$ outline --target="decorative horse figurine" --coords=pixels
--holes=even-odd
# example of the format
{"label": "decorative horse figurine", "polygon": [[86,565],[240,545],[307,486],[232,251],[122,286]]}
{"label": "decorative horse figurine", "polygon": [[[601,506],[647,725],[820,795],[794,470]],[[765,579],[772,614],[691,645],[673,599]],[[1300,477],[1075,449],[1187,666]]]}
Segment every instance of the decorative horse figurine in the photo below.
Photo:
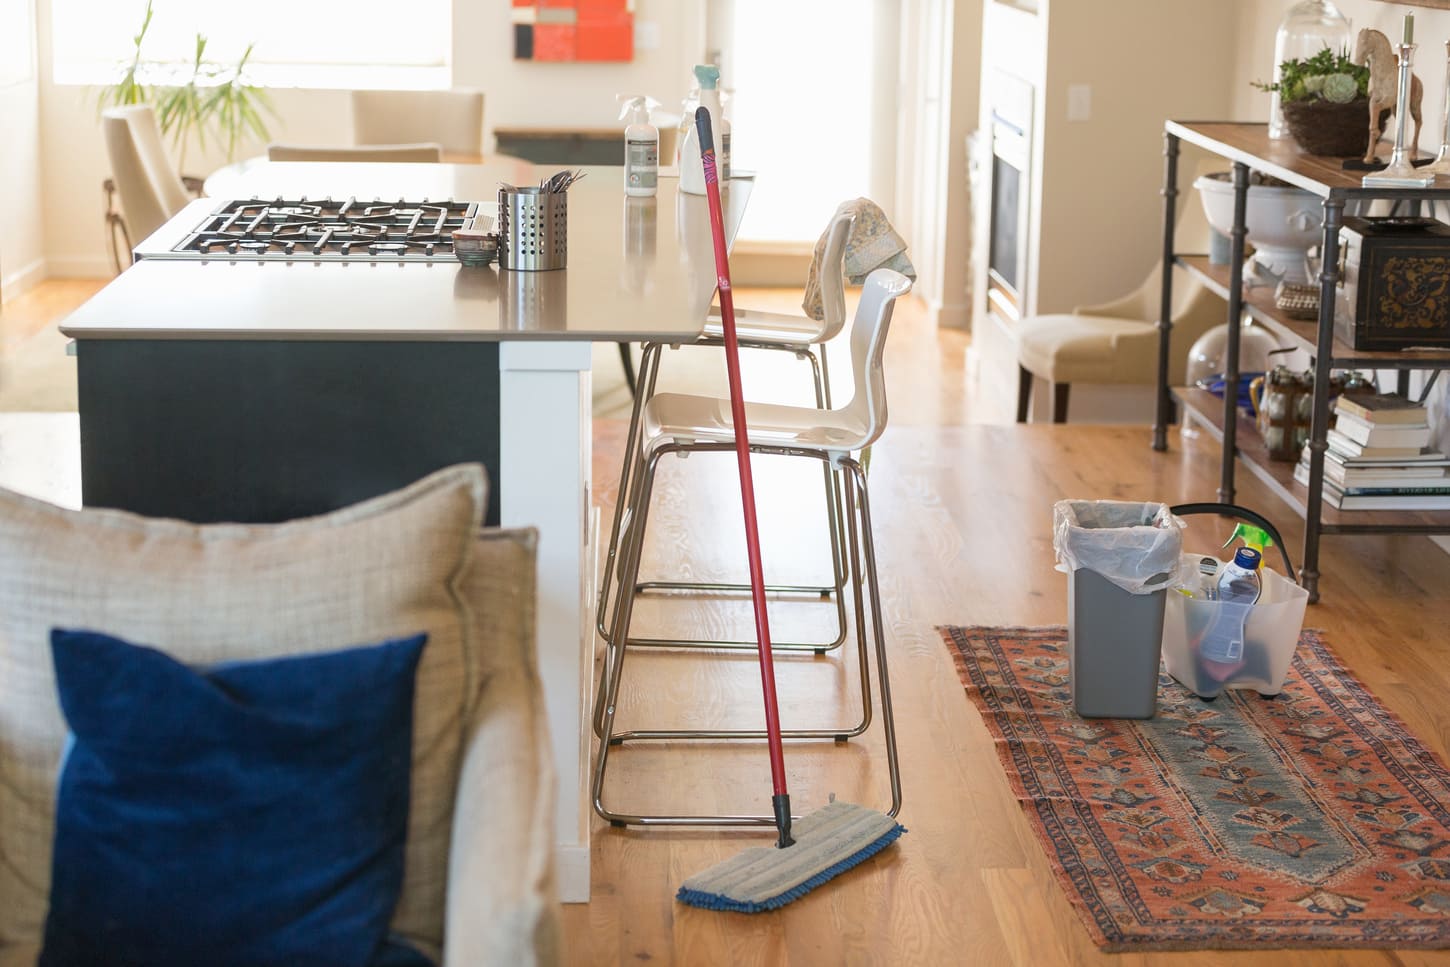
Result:
{"label": "decorative horse figurine", "polygon": [[[1375,152],[1380,135],[1379,119],[1385,110],[1397,110],[1398,88],[1398,63],[1390,41],[1381,31],[1363,27],[1358,33],[1353,58],[1354,64],[1370,68],[1370,78],[1368,86],[1369,110],[1369,140],[1364,162],[1373,163],[1377,160]],[[1419,78],[1412,74],[1409,102],[1409,110],[1414,123],[1414,136],[1407,145],[1408,157],[1413,161],[1420,136],[1423,87]]]}

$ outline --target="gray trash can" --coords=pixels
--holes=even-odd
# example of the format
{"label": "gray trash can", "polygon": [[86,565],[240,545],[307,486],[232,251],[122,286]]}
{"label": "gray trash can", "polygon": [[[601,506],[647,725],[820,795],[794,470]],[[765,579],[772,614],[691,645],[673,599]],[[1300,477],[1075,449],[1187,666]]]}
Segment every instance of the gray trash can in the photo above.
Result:
{"label": "gray trash can", "polygon": [[1082,717],[1150,718],[1155,714],[1166,594],[1177,572],[1181,550],[1181,523],[1164,504],[1109,501],[1061,501],[1054,506],[1054,543],[1060,570],[1068,571],[1068,636],[1071,686],[1074,709]]}

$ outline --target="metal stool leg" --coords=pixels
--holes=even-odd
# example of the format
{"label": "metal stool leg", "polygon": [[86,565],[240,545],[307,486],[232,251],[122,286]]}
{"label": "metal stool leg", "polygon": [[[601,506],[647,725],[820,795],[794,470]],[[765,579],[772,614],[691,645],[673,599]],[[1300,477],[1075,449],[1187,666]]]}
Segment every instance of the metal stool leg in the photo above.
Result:
{"label": "metal stool leg", "polygon": [[[836,595],[836,636],[828,642],[772,642],[772,652],[811,652],[822,655],[841,646],[847,637],[847,620],[841,594],[846,580],[844,547],[839,499],[833,468],[826,464],[823,468],[823,483],[832,556],[833,586],[795,585],[768,585],[766,591],[778,594],[804,594],[826,598]],[[705,648],[753,652],[756,646],[753,640],[734,640],[671,638],[639,638],[629,641],[633,646],[662,648]],[[700,591],[720,593],[749,593],[749,584],[725,582],[660,581],[639,582],[635,587],[637,593],[651,593],[681,591]],[[816,356],[809,348],[746,344],[746,348],[788,349],[811,363],[815,398],[818,407],[829,407],[829,388],[825,383],[822,367]]]}
{"label": "metal stool leg", "polygon": [[[625,656],[629,644],[628,625],[633,610],[632,596],[625,591],[637,573],[655,470],[663,453],[687,448],[676,444],[652,454],[637,490],[634,512],[638,525],[629,536],[621,574],[612,635],[614,642],[607,650],[599,681],[599,693],[596,705],[601,733],[591,791],[594,811],[615,826],[639,825],[702,826],[768,826],[774,823],[773,815],[647,815],[616,812],[604,804],[603,789],[611,747],[629,739],[715,740],[764,738],[763,730],[664,731],[613,732]],[[869,725],[871,707],[863,590],[863,580],[869,584],[873,637],[891,790],[891,817],[900,812],[901,794],[892,702],[886,668],[886,648],[864,475],[856,462],[843,459],[844,500],[849,552],[853,561],[865,558],[865,566],[851,568],[864,707],[863,717]],[[804,731],[785,734],[795,738],[836,738],[838,733]],[[703,445],[691,449],[721,449],[720,445]]]}
{"label": "metal stool leg", "polygon": [[[656,450],[647,463],[640,457],[635,462],[635,475],[629,492],[637,495],[622,515],[625,521],[620,530],[620,568],[614,605],[615,623],[608,638],[592,715],[594,732],[601,740],[606,734],[604,708],[609,676],[616,665],[616,652],[651,639],[617,638],[621,628],[627,632],[634,602],[625,576],[637,576],[643,545],[649,508],[647,494],[652,493],[653,481],[659,460],[667,453],[720,452],[725,448],[717,444],[672,444]],[[865,732],[870,725],[872,713],[865,637],[857,635],[862,695],[862,716],[858,723],[827,728],[790,730],[783,733],[784,737],[847,740]],[[611,735],[611,741],[618,744],[628,740],[691,738],[755,738],[766,736],[763,731],[736,730],[703,732],[698,730],[640,730]],[[838,624],[845,630],[844,596],[837,595]],[[622,625],[618,619],[627,599],[629,610]]]}

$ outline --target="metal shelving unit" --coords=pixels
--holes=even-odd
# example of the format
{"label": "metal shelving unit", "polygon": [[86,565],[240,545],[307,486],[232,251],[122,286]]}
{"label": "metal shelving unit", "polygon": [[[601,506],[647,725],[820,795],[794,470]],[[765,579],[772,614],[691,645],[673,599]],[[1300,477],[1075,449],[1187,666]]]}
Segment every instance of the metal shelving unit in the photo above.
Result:
{"label": "metal shelving unit", "polygon": [[[1204,423],[1222,444],[1223,460],[1218,500],[1233,502],[1236,463],[1241,461],[1306,521],[1300,580],[1314,602],[1318,600],[1319,546],[1321,535],[1339,533],[1450,534],[1450,512],[1340,511],[1323,504],[1323,473],[1329,417],[1328,388],[1331,368],[1393,369],[1401,371],[1402,393],[1410,370],[1450,368],[1450,351],[1359,352],[1335,338],[1333,322],[1335,294],[1339,279],[1339,233],[1347,202],[1372,199],[1412,201],[1450,200],[1450,186],[1425,189],[1363,188],[1357,173],[1343,171],[1338,160],[1304,154],[1289,140],[1269,140],[1266,124],[1168,121],[1165,126],[1165,154],[1163,263],[1177,264],[1227,301],[1229,330],[1225,366],[1225,386],[1237,387],[1239,372],[1239,326],[1245,313],[1312,357],[1315,375],[1308,488],[1293,479],[1293,464],[1269,461],[1266,448],[1253,425],[1239,426],[1236,392],[1226,392],[1223,400],[1197,388],[1168,387],[1173,272],[1163,272],[1157,407],[1153,435],[1154,450],[1166,450],[1174,400]],[[1243,294],[1243,273],[1248,175],[1251,168],[1320,196],[1324,207],[1320,309],[1317,323],[1290,319],[1274,308],[1272,293],[1259,289]],[[1205,256],[1178,255],[1173,242],[1178,194],[1178,158],[1182,141],[1194,144],[1232,163],[1235,199],[1229,263],[1222,266],[1211,265]]]}

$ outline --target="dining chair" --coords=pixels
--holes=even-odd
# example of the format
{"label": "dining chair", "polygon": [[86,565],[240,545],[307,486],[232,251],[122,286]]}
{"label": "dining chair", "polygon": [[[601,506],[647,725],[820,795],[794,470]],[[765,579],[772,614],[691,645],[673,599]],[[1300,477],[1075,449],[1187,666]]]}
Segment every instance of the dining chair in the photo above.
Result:
{"label": "dining chair", "polygon": [[[887,416],[883,354],[895,300],[911,289],[910,280],[892,269],[878,269],[868,275],[849,335],[855,391],[849,403],[839,407],[746,403],[745,414],[751,453],[817,460],[841,473],[862,707],[860,722],[819,728],[782,730],[783,738],[844,741],[867,732],[873,718],[870,651],[875,653],[875,675],[885,739],[891,799],[890,816],[900,811],[901,792],[880,593],[865,472],[853,454],[869,446],[883,433]],[[600,816],[615,825],[774,825],[773,815],[649,815],[619,812],[605,805],[602,794],[610,749],[629,741],[652,741],[764,739],[763,729],[639,729],[615,732],[614,725],[626,653],[634,643],[628,636],[636,593],[635,589],[656,473],[664,456],[698,453],[735,453],[735,434],[729,400],[666,392],[653,397],[643,408],[636,466],[615,600],[612,625],[598,684],[595,715],[600,737],[592,786],[593,807]],[[869,600],[871,631],[869,643],[863,593]]]}
{"label": "dining chair", "polygon": [[[118,272],[130,262],[130,253],[134,244],[148,237],[195,197],[182,176],[178,175],[168,156],[154,111],[147,104],[106,108],[101,115],[102,131],[113,176],[107,183],[108,205],[107,217],[113,261]],[[116,210],[110,197],[112,189],[119,198],[120,210]],[[128,256],[121,258],[121,241]]]}
{"label": "dining chair", "polygon": [[349,146],[310,146],[276,143],[267,146],[268,161],[282,162],[382,162],[405,163],[440,163],[442,159],[442,148],[436,143],[405,143],[383,144],[357,147]]}
{"label": "dining chair", "polygon": [[[1045,379],[1052,385],[1052,423],[1066,423],[1071,383],[1077,382],[1096,384],[1152,384],[1156,378],[1160,335],[1157,323],[1161,293],[1161,266],[1156,266],[1135,290],[1110,303],[1076,308],[1070,313],[1026,317],[1015,326],[1019,376],[1016,421],[1027,422],[1035,377]],[[1225,321],[1225,301],[1175,266],[1175,304],[1171,318],[1170,380],[1174,386],[1183,384],[1188,349],[1205,331]]]}
{"label": "dining chair", "polygon": [[475,90],[456,89],[436,91],[399,91],[355,90],[351,96],[355,145],[392,144],[415,142],[437,142],[448,154],[482,155],[484,93]]}
{"label": "dining chair", "polygon": [[[818,321],[807,316],[736,309],[737,338],[741,348],[790,352],[811,365],[816,405],[829,410],[831,404],[826,345],[842,331],[847,320],[844,266],[847,245],[855,215],[839,209],[827,227],[819,266],[824,320]],[[608,642],[611,634],[608,612],[612,576],[615,572],[637,453],[643,409],[654,393],[665,343],[645,343],[643,349],[607,555],[596,604],[596,630]],[[843,644],[847,634],[845,607],[840,595],[846,575],[836,472],[827,464],[823,469],[833,572],[831,585],[768,585],[768,592],[834,597],[837,611],[837,631],[831,642],[773,641],[773,650],[826,652]],[[647,592],[701,591],[710,592],[749,592],[749,584],[670,580],[643,582],[636,590]],[[640,646],[672,647],[694,645],[731,650],[751,650],[755,642],[656,638],[631,641]],[[712,309],[703,334],[690,347],[723,347],[723,321]]]}

